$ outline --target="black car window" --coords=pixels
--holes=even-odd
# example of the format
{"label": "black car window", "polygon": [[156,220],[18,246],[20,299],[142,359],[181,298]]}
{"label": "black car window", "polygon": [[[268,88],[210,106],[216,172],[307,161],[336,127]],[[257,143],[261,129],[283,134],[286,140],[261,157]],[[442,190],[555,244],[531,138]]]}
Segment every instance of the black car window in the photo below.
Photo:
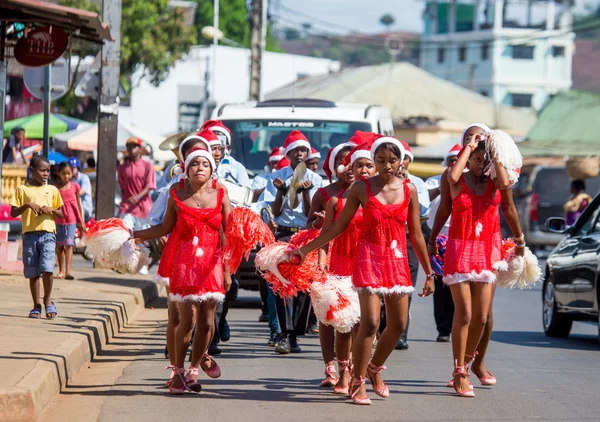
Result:
{"label": "black car window", "polygon": [[571,183],[567,174],[565,168],[543,168],[538,171],[535,179],[533,191],[539,195],[540,201],[548,202],[563,201],[563,198],[568,198],[570,195],[570,187]]}
{"label": "black car window", "polygon": [[600,197],[597,197],[586,209],[579,219],[575,225],[573,235],[575,237],[582,236],[595,231],[600,231],[600,226],[598,220],[599,215],[600,211]]}

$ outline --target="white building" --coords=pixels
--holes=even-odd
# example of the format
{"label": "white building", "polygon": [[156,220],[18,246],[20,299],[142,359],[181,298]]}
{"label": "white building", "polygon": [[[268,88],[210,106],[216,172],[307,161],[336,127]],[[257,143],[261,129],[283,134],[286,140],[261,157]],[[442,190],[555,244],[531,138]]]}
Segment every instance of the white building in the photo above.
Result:
{"label": "white building", "polygon": [[[205,97],[206,78],[208,77],[208,87],[211,92],[214,84],[211,78],[213,51],[212,47],[197,46],[192,48],[189,54],[171,69],[168,78],[157,87],[153,86],[148,79],[135,75],[133,79],[133,88],[131,94],[131,123],[148,131],[166,135],[185,130],[192,130],[198,127],[200,104]],[[262,92],[266,93],[306,76],[323,75],[340,70],[340,63],[332,60],[280,53],[266,52],[263,63],[263,75],[261,85]],[[250,50],[219,45],[216,56],[216,86],[213,98],[217,104],[228,102],[238,102],[247,101],[249,97],[250,75]]]}
{"label": "white building", "polygon": [[438,76],[488,96],[498,103],[520,107],[532,107],[538,111],[558,90],[569,90],[572,84],[571,71],[575,35],[572,31],[572,2],[557,3],[553,0],[547,1],[532,0],[528,2],[517,0],[452,0],[448,2],[433,0],[428,2],[424,14],[425,31],[422,40],[421,67]]}

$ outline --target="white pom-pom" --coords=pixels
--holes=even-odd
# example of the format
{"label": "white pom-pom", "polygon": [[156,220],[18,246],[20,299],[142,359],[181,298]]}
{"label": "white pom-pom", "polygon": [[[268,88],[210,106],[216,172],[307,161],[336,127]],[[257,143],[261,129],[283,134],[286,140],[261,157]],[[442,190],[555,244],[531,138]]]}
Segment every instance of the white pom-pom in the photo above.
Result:
{"label": "white pom-pom", "polygon": [[476,236],[479,238],[483,230],[483,226],[481,222],[478,222],[476,226],[475,232],[476,230]]}
{"label": "white pom-pom", "polygon": [[357,293],[354,289],[350,277],[339,277],[330,275],[325,283],[312,283],[310,294],[314,311],[319,321],[326,325],[331,325],[338,331],[342,333],[349,333],[360,318],[360,307]]}
{"label": "white pom-pom", "polygon": [[179,175],[183,173],[183,170],[180,165],[175,165],[173,172],[175,175]]}
{"label": "white pom-pom", "polygon": [[398,245],[398,244],[397,240],[393,240],[391,243],[390,247],[393,249],[396,249]]}
{"label": "white pom-pom", "polygon": [[[489,138],[486,143],[486,151],[490,156],[492,153],[507,171],[509,178],[510,186],[514,185],[518,180],[523,163],[523,158],[515,142],[510,135],[503,131],[499,130],[493,130]],[[485,174],[493,179],[497,177],[495,168],[491,160],[485,170]]]}
{"label": "white pom-pom", "polygon": [[396,249],[398,248],[394,249],[394,256],[397,258],[403,258],[403,256],[402,252],[398,249]]}
{"label": "white pom-pom", "polygon": [[196,253],[196,257],[202,257],[204,253],[202,248],[197,248]]}
{"label": "white pom-pom", "polygon": [[345,173],[347,170],[346,166],[343,165],[339,165],[337,168],[337,173]]}
{"label": "white pom-pom", "polygon": [[537,258],[528,248],[525,248],[525,252],[524,257],[514,255],[514,251],[507,259],[508,263],[506,271],[496,271],[497,284],[505,288],[511,288],[518,287],[521,289],[532,286],[541,278],[542,274]]}
{"label": "white pom-pom", "polygon": [[199,241],[198,237],[196,236],[195,235],[192,241],[193,246],[197,246]]}

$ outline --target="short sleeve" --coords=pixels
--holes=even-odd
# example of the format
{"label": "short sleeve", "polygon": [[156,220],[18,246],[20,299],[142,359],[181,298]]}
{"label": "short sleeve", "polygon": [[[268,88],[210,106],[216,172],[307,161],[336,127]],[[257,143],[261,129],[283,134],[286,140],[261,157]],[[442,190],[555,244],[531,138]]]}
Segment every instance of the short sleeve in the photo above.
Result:
{"label": "short sleeve", "polygon": [[24,191],[22,186],[18,186],[15,191],[13,197],[11,198],[10,205],[14,207],[19,207],[23,206],[25,202],[24,197]]}
{"label": "short sleeve", "polygon": [[146,186],[147,187],[148,187],[152,190],[156,190],[156,178],[154,169],[151,162],[147,162]]}
{"label": "short sleeve", "polygon": [[63,205],[63,202],[58,189],[55,188],[52,190],[53,194],[53,202],[52,200],[53,208],[56,210],[60,209]]}
{"label": "short sleeve", "polygon": [[74,187],[74,189],[77,195],[78,196],[81,189],[80,185],[77,183],[72,182],[72,183]]}

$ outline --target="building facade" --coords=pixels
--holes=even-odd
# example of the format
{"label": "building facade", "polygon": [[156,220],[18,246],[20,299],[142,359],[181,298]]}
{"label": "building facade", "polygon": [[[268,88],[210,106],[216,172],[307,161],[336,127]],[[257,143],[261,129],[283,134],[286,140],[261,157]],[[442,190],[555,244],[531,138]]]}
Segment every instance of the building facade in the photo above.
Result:
{"label": "building facade", "polygon": [[422,40],[421,67],[435,75],[490,97],[497,103],[519,107],[530,107],[539,111],[557,91],[570,89],[572,84],[571,73],[575,34],[572,29],[572,2],[561,4],[551,1],[529,1],[487,0],[461,1],[454,0],[450,2],[428,1],[424,14],[425,31]]}

